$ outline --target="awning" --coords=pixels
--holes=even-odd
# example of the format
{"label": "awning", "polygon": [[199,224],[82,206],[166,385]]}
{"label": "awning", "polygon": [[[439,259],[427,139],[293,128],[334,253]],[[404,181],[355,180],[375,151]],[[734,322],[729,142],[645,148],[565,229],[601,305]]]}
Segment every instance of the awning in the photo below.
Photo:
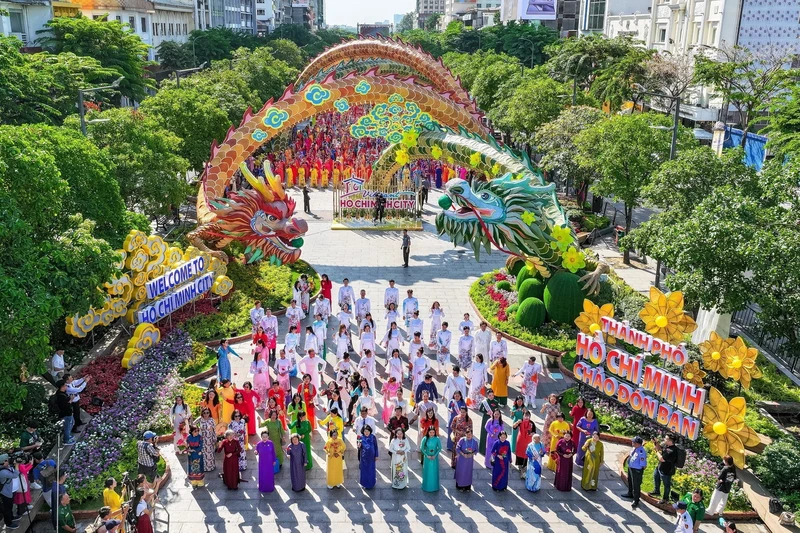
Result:
{"label": "awning", "polygon": [[703,141],[711,141],[713,138],[713,134],[701,128],[693,128],[693,133],[696,140]]}

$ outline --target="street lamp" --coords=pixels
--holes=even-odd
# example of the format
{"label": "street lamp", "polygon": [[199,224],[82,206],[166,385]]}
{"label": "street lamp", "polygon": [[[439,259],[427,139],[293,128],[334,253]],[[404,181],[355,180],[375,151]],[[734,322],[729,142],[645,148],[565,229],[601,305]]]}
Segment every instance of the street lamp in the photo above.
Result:
{"label": "street lamp", "polygon": [[176,79],[176,83],[177,87],[180,87],[180,75],[189,73],[196,72],[205,68],[208,62],[203,62],[200,66],[193,68],[179,70],[175,70]]}
{"label": "street lamp", "polygon": [[534,56],[536,44],[530,39],[523,37],[522,37],[518,40],[527,42],[531,44],[531,64],[530,68],[533,69],[534,65]]}
{"label": "street lamp", "polygon": [[[196,41],[202,38],[207,38],[208,34],[204,33],[200,33],[197,37],[193,37],[191,41],[192,42],[193,62],[194,65],[197,66],[197,59],[196,55],[195,46]],[[192,32],[193,34],[196,32]]]}
{"label": "street lamp", "polygon": [[118,88],[124,78],[124,76],[115,80],[111,85],[84,89],[79,89],[78,94],[78,105],[81,129],[82,135],[87,136],[87,132],[85,116],[84,93],[91,93],[103,90]]}

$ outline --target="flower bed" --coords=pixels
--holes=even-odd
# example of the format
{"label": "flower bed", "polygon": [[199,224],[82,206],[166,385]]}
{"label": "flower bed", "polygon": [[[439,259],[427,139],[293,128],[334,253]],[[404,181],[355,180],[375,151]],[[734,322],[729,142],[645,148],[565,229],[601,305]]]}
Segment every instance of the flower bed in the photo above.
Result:
{"label": "flower bed", "polygon": [[168,380],[178,365],[191,357],[191,340],[185,332],[175,328],[159,344],[145,352],[145,357],[122,377],[117,392],[116,400],[101,410],[88,424],[81,441],[76,444],[65,467],[72,497],[78,502],[95,497],[102,492],[104,479],[116,474],[121,459],[125,459],[124,452],[144,430],[143,424],[154,402],[165,393],[165,386],[174,386]]}
{"label": "flower bed", "polygon": [[77,377],[91,378],[81,396],[80,404],[83,410],[92,415],[99,413],[102,407],[92,404],[92,397],[102,400],[104,407],[112,407],[116,399],[119,386],[127,371],[121,365],[121,355],[109,355],[95,359],[82,368]]}
{"label": "flower bed", "polygon": [[254,265],[245,265],[239,259],[229,262],[227,274],[234,283],[234,290],[216,306],[209,307],[206,303],[201,310],[186,318],[173,315],[172,323],[179,326],[190,334],[195,341],[207,341],[235,336],[250,332],[249,312],[255,300],[260,300],[264,309],[281,310],[288,306],[292,298],[293,285],[302,274],[307,274],[312,285],[312,295],[320,285],[317,273],[309,264],[302,261],[289,265],[273,266],[267,260]]}
{"label": "flower bed", "polygon": [[192,357],[188,360],[180,365],[178,371],[181,378],[186,378],[200,374],[212,368],[217,363],[217,357],[215,351],[209,348],[204,343],[192,342]]}
{"label": "flower bed", "polygon": [[560,352],[574,350],[575,346],[576,329],[547,323],[534,333],[517,324],[513,313],[506,313],[507,308],[516,302],[516,292],[496,288],[496,282],[513,280],[514,278],[502,271],[493,271],[485,274],[474,283],[470,290],[470,298],[475,308],[481,316],[494,330],[498,330],[514,339],[550,350]]}

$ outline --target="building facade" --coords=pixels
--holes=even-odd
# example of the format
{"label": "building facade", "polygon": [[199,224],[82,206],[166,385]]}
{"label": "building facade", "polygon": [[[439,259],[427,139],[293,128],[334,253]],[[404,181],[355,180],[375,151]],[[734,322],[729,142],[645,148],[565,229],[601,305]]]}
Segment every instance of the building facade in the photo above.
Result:
{"label": "building facade", "polygon": [[275,30],[275,17],[274,8],[272,0],[256,0],[256,29],[258,34],[263,36]]}
{"label": "building facade", "polygon": [[40,37],[37,32],[43,30],[45,25],[52,17],[52,10],[49,0],[15,0],[13,1],[0,1],[0,34],[15,37],[22,42],[23,47],[30,47],[35,45],[34,41]]}
{"label": "building facade", "polygon": [[430,16],[437,13],[443,15],[445,14],[446,0],[416,0],[416,8],[414,12],[414,28],[425,28],[425,22]]}
{"label": "building facade", "polygon": [[195,29],[195,8],[193,0],[153,0],[154,12],[151,19],[152,44],[157,55],[159,45],[164,41],[187,42],[189,33]]}
{"label": "building facade", "polygon": [[512,20],[519,21],[531,21],[556,30],[562,38],[578,35],[581,6],[586,0],[503,0],[501,8],[501,20],[505,23]]}
{"label": "building facade", "polygon": [[[108,20],[115,20],[127,24],[144,43],[153,46],[153,17],[155,13],[155,7],[152,1],[146,0],[80,0],[82,15],[95,19],[107,17]],[[149,54],[149,60],[155,60],[155,49],[151,48]]]}

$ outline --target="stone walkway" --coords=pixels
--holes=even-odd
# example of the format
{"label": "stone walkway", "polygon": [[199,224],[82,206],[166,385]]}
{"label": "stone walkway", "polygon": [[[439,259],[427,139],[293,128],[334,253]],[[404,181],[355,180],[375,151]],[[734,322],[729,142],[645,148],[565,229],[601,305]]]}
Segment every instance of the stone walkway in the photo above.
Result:
{"label": "stone walkway", "polygon": [[[157,532],[196,533],[203,531],[368,531],[473,531],[622,532],[672,532],[674,519],[645,504],[632,513],[629,502],[616,496],[625,489],[612,467],[605,467],[600,474],[600,491],[588,494],[580,489],[580,469],[576,467],[573,492],[563,493],[553,489],[551,472],[546,471],[540,493],[529,493],[513,471],[508,492],[496,493],[491,490],[489,472],[482,468],[483,457],[477,458],[474,491],[467,495],[455,491],[451,471],[444,455],[440,459],[441,490],[433,495],[420,490],[421,464],[412,461],[410,488],[402,491],[390,489],[386,434],[380,427],[377,434],[381,444],[377,486],[368,492],[359,487],[354,432],[344,431],[347,444],[345,488],[329,490],[325,487],[324,463],[320,466],[324,434],[316,433],[312,446],[315,465],[308,478],[308,489],[300,494],[290,492],[288,471],[277,474],[275,493],[259,494],[255,477],[256,459],[248,453],[247,482],[236,492],[227,491],[216,474],[208,474],[206,488],[192,490],[185,477],[185,457],[176,457],[169,446],[163,449],[172,467],[173,480],[162,493],[157,513]],[[432,193],[423,232],[411,232],[412,243],[410,268],[401,268],[400,233],[331,231],[331,194],[314,192],[312,196],[313,216],[306,218],[310,224],[302,257],[334,282],[334,301],[342,279],[347,276],[356,293],[365,288],[374,310],[382,308],[383,289],[395,278],[402,299],[407,288],[413,288],[423,310],[429,309],[434,299],[439,301],[450,324],[461,322],[463,312],[472,312],[468,295],[470,284],[486,271],[502,266],[506,256],[495,252],[476,261],[471,250],[456,249],[445,239],[437,236],[431,223],[439,193]],[[233,381],[239,385],[246,380],[250,359],[249,342],[233,346],[245,361],[233,358]],[[564,390],[570,386],[558,372],[548,374],[541,384],[539,396]],[[509,362],[515,371],[533,352],[515,344],[510,347]],[[625,447],[606,443],[606,461],[614,466]],[[383,313],[374,313],[379,334],[386,330]],[[515,377],[509,396],[516,396],[519,382]],[[283,316],[280,321],[281,340],[287,328]],[[703,526],[702,531],[719,531],[711,524]],[[481,417],[471,413],[476,430]],[[533,419],[540,429],[543,421],[537,414]],[[436,376],[441,391],[445,378]],[[409,434],[416,441],[416,429]]]}

